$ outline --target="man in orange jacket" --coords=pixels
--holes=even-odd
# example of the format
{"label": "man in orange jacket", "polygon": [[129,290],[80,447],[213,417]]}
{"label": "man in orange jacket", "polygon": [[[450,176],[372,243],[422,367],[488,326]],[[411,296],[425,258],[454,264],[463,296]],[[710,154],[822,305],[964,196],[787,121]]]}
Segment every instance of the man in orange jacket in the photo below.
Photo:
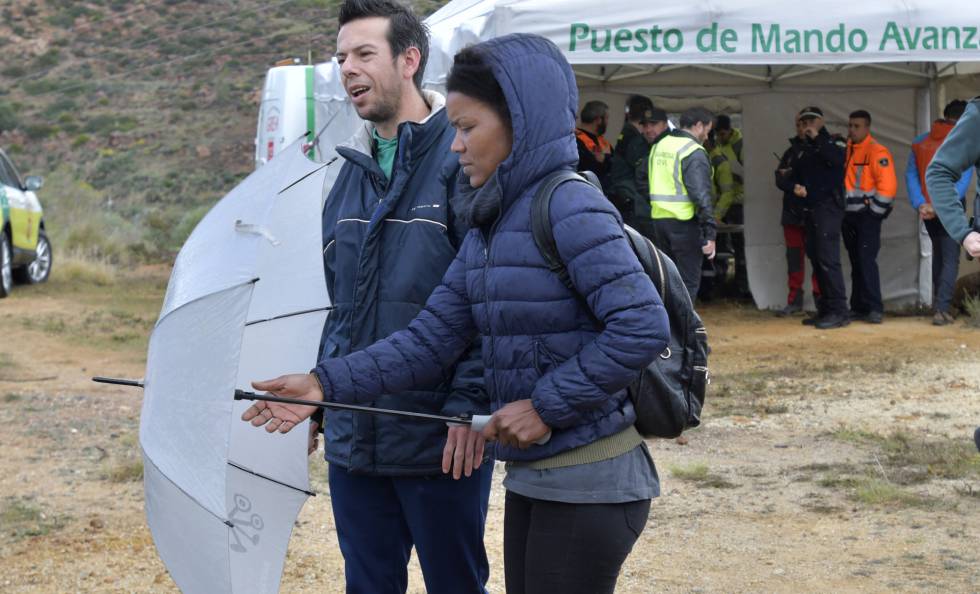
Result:
{"label": "man in orange jacket", "polygon": [[897,189],[897,180],[894,161],[890,151],[870,135],[871,116],[867,111],[859,110],[850,114],[845,178],[846,212],[842,227],[842,235],[851,263],[852,291],[850,302],[850,318],[877,324],[882,322],[883,310],[879,272],[876,260],[881,244],[880,238],[882,221],[890,214]]}

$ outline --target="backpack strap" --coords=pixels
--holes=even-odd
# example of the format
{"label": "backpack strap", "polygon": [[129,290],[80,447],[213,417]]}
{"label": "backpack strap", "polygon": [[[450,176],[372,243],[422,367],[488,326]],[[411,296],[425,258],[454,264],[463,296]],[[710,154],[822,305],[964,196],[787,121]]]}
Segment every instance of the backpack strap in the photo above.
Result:
{"label": "backpack strap", "polygon": [[663,256],[659,249],[647,238],[631,227],[624,225],[624,233],[645,272],[647,273],[660,295],[665,307],[667,307],[668,292],[667,287],[667,277],[663,262]]}
{"label": "backpack strap", "polygon": [[563,183],[570,181],[578,181],[588,183],[585,179],[573,171],[563,170],[547,175],[540,184],[532,200],[531,213],[531,225],[534,241],[550,270],[557,275],[564,285],[578,296],[567,269],[558,251],[554,236],[550,218],[550,202],[556,188]]}

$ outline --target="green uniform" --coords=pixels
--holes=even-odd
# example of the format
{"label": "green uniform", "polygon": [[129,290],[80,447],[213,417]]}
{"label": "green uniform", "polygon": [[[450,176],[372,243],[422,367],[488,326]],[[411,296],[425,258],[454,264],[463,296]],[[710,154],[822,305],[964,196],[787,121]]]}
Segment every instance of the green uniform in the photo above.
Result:
{"label": "green uniform", "polygon": [[717,145],[709,153],[713,171],[713,177],[716,200],[714,212],[716,219],[720,220],[724,218],[730,207],[735,204],[742,204],[744,200],[744,187],[739,177],[734,174],[731,161],[724,150]]}

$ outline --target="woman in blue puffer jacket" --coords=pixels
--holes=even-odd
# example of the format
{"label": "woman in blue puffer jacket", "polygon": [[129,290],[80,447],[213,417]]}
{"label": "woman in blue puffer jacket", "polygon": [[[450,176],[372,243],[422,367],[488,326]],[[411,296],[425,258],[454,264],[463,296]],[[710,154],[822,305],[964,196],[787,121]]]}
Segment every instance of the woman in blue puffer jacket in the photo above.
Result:
{"label": "woman in blue puffer jacket", "polygon": [[[497,441],[496,458],[507,462],[504,547],[506,584],[508,593],[579,592],[593,594],[613,591],[622,564],[645,525],[652,498],[660,494],[656,472],[645,444],[633,426],[635,414],[625,388],[666,346],[670,330],[662,302],[626,240],[618,213],[599,191],[586,183],[566,182],[555,191],[550,214],[556,244],[578,294],[571,292],[545,263],[534,242],[530,225],[531,201],[542,179],[555,171],[576,169],[577,153],[574,134],[577,90],[572,70],[556,46],[538,35],[508,35],[460,51],[448,79],[447,114],[457,131],[452,150],[460,154],[462,193],[457,205],[472,227],[441,283],[410,327],[345,358],[322,360],[310,375],[292,375],[254,384],[256,388],[289,398],[370,403],[375,397],[438,384],[472,340],[479,335],[494,415],[483,436]],[[286,432],[313,412],[311,407],[257,402],[242,418],[272,431]],[[467,472],[479,464],[480,456],[468,450],[464,462]],[[534,443],[552,432],[544,446]]]}

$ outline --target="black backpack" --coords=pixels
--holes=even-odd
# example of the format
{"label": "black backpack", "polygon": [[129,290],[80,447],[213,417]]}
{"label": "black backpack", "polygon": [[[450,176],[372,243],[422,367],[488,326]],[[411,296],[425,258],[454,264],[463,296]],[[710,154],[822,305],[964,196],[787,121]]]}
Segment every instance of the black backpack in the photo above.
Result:
{"label": "black backpack", "polygon": [[[698,426],[709,379],[707,365],[708,348],[706,331],[700,318],[694,309],[690,296],[674,263],[639,232],[624,225],[625,234],[644,269],[659,292],[669,319],[670,337],[667,349],[650,364],[627,389],[637,415],[635,426],[644,437],[675,438],[687,429]],[[555,189],[564,182],[573,181],[589,183],[598,189],[598,184],[572,171],[561,171],[550,175],[541,182],[531,206],[531,225],[535,243],[549,267],[584,305],[585,299],[576,291],[557,249],[550,220],[550,202]]]}

